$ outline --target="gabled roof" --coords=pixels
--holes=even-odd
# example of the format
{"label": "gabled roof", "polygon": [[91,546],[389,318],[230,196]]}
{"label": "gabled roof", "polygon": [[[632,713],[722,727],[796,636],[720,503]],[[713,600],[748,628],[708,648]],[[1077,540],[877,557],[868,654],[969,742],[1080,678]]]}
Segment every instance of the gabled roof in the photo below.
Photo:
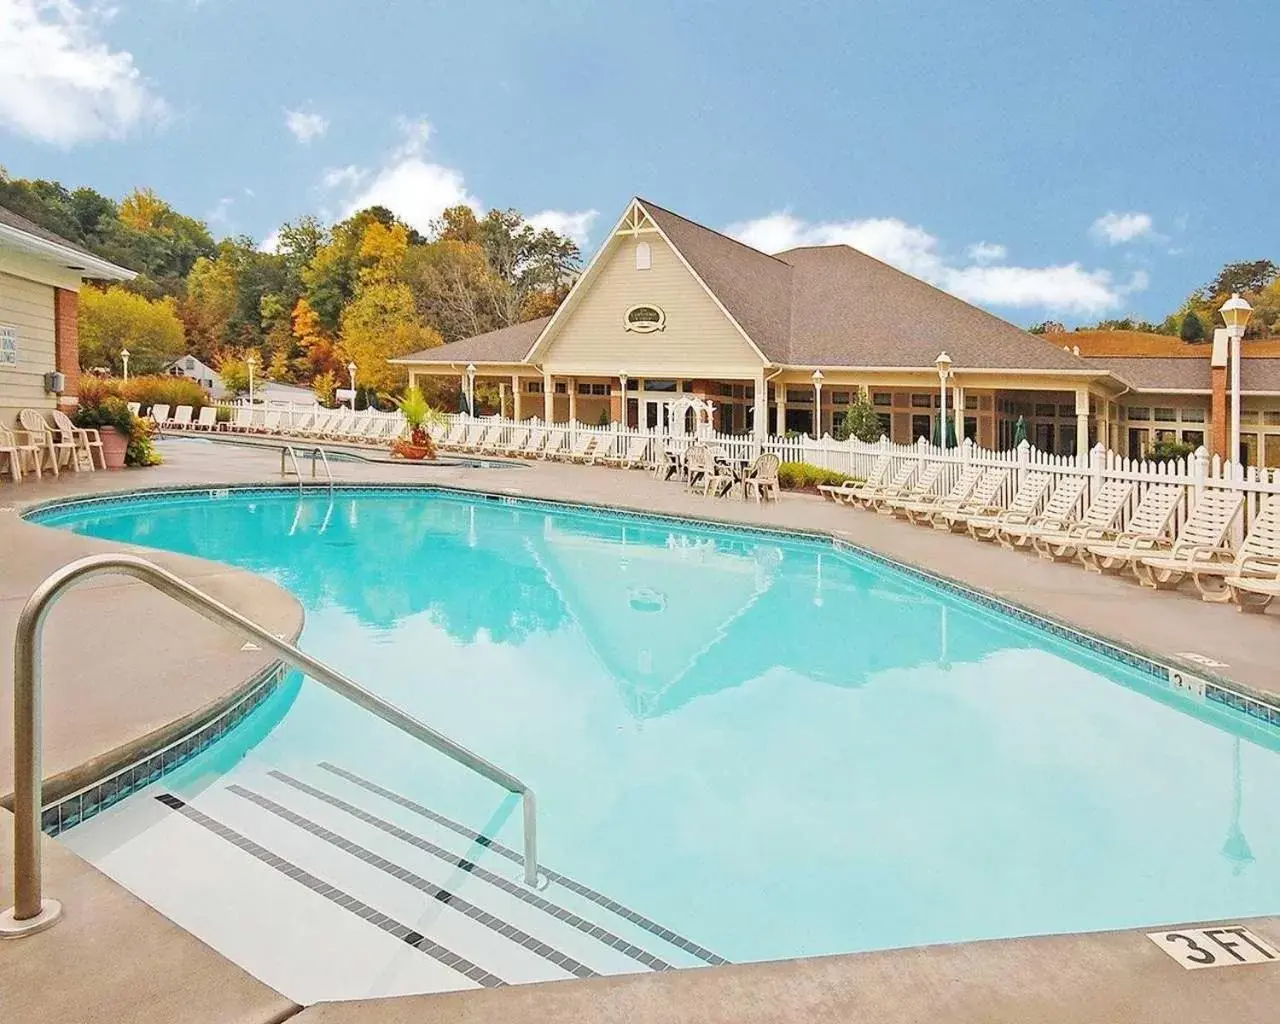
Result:
{"label": "gabled roof", "polygon": [[455,362],[459,363],[482,362],[517,363],[521,361],[551,318],[542,317],[476,336],[387,360],[393,364],[420,362]]}
{"label": "gabled roof", "polygon": [[[1171,357],[1093,357],[1089,362],[1112,372],[1136,391],[1165,392],[1189,391],[1209,394],[1211,390],[1211,367],[1207,346],[1200,346],[1201,358]],[[1258,357],[1250,358],[1246,349],[1246,357],[1241,360],[1241,387],[1243,392],[1264,393],[1280,393],[1280,357]]]}
{"label": "gabled roof", "polygon": [[0,205],[0,246],[7,246],[35,257],[76,271],[86,278],[110,280],[130,280],[137,276],[135,272],[116,265],[22,216]]}

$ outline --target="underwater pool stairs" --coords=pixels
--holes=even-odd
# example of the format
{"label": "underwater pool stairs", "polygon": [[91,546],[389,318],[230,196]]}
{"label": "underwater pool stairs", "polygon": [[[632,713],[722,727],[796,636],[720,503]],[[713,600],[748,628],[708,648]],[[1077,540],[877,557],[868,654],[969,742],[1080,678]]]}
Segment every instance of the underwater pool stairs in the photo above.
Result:
{"label": "underwater pool stairs", "polygon": [[115,848],[103,868],[128,888],[145,876],[148,902],[226,956],[260,975],[263,981],[299,1002],[591,977],[726,963],[715,953],[544,865],[538,889],[522,884],[522,855],[339,765],[326,762],[287,772],[256,764],[251,756],[189,801],[175,796],[160,781],[145,792],[152,797],[102,812],[74,832],[77,848]]}

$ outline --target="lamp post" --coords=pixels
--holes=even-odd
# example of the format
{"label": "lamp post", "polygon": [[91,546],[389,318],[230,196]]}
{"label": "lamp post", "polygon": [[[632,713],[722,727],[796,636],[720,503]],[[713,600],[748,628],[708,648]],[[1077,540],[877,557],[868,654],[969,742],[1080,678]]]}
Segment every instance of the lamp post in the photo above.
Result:
{"label": "lamp post", "polygon": [[1241,352],[1241,344],[1252,310],[1250,304],[1235,291],[1220,309],[1231,343],[1232,389],[1229,460],[1234,463],[1240,461]]}
{"label": "lamp post", "polygon": [[813,384],[815,396],[814,405],[814,435],[815,439],[822,437],[821,416],[821,390],[824,376],[820,368],[815,370],[811,378]]}
{"label": "lamp post", "polygon": [[122,347],[120,354],[123,368],[123,380],[127,382],[129,365],[130,353],[127,347]]}
{"label": "lamp post", "polygon": [[354,408],[356,381],[356,373],[357,367],[356,362],[352,361],[347,364],[347,369],[349,373],[352,395],[350,401],[350,411],[354,412]]}
{"label": "lamp post", "polygon": [[246,357],[246,362],[248,373],[248,392],[250,409],[254,402],[254,372],[256,364],[256,353],[250,352]]}
{"label": "lamp post", "polygon": [[627,389],[628,373],[619,371],[618,376],[620,384],[620,394],[618,424],[624,429],[629,429],[628,412],[627,408],[628,398]]}
{"label": "lamp post", "polygon": [[939,355],[935,362],[940,380],[940,390],[939,437],[940,447],[944,449],[947,447],[946,429],[947,421],[947,382],[951,372],[952,360],[944,350]]}
{"label": "lamp post", "polygon": [[475,382],[477,370],[474,364],[469,364],[466,368],[466,373],[468,384],[468,413],[473,419],[475,416]]}

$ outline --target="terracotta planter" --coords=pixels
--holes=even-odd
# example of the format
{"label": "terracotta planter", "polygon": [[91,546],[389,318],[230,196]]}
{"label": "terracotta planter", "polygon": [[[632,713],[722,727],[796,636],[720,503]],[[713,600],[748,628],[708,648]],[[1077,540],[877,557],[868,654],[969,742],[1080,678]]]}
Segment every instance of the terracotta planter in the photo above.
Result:
{"label": "terracotta planter", "polygon": [[416,445],[406,440],[402,440],[395,443],[392,450],[393,456],[416,461],[436,458],[433,446],[423,445]]}
{"label": "terracotta planter", "polygon": [[106,469],[120,469],[124,467],[128,442],[128,436],[116,428],[109,426],[102,426],[99,430]]}

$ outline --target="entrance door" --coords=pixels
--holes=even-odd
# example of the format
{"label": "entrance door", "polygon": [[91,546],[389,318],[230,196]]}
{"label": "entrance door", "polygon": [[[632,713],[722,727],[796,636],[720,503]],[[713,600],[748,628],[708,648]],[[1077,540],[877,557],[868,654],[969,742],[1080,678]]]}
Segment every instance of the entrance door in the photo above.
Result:
{"label": "entrance door", "polygon": [[648,398],[644,400],[645,412],[645,428],[650,429],[660,429],[664,432],[670,431],[670,401],[663,399],[654,399]]}

